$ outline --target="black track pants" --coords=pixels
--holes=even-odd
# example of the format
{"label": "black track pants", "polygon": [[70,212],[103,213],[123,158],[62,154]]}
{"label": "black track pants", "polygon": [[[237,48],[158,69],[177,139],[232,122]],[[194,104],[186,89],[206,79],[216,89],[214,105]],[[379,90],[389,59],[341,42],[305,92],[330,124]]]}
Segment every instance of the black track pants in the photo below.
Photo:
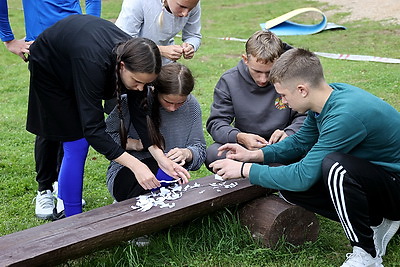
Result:
{"label": "black track pants", "polygon": [[385,171],[382,167],[365,160],[346,154],[336,152],[328,155],[323,161],[322,167],[323,179],[318,182],[311,188],[304,192],[297,192],[281,191],[281,193],[286,200],[326,217],[340,222],[352,246],[358,246],[362,248],[373,256],[376,255],[373,239],[373,232],[370,226],[376,226],[380,224],[383,218],[394,220],[400,220],[400,175]]}

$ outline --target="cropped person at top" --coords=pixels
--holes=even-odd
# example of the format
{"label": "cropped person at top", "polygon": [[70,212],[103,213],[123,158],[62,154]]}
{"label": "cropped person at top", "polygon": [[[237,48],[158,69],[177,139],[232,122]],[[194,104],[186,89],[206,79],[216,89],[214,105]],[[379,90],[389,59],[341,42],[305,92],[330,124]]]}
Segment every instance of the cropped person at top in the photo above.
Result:
{"label": "cropped person at top", "polygon": [[[133,37],[145,37],[154,41],[159,47],[163,60],[163,65],[181,58],[191,59],[200,46],[202,36],[200,32],[201,28],[201,10],[199,0],[124,0],[122,6],[121,11],[116,21],[116,25]],[[182,30],[182,44],[175,44],[174,37]]]}

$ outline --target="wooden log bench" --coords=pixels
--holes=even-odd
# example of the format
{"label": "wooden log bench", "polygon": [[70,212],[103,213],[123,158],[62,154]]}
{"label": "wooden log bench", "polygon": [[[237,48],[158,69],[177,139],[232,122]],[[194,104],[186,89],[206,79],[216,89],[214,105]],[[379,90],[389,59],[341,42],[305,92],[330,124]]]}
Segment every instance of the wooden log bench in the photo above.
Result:
{"label": "wooden log bench", "polygon": [[[226,185],[237,181],[237,186],[230,188],[221,187],[218,191],[208,184],[213,183],[222,183],[216,180],[213,175],[191,181],[189,185],[196,183],[200,184],[200,187],[190,189],[183,193],[182,197],[173,201],[176,207],[170,208],[163,208],[155,207],[145,212],[141,212],[130,207],[136,203],[135,198],[91,210],[77,215],[0,237],[0,266],[36,266],[45,265],[49,266],[61,263],[69,259],[77,258],[93,251],[109,247],[130,239],[155,232],[197,217],[205,215],[222,208],[246,202],[261,197],[265,197],[270,191],[262,187],[251,185],[247,179],[226,181]],[[264,210],[257,210],[256,213],[262,213]],[[302,214],[296,214],[299,218],[300,221]],[[290,228],[290,224],[285,227]]]}

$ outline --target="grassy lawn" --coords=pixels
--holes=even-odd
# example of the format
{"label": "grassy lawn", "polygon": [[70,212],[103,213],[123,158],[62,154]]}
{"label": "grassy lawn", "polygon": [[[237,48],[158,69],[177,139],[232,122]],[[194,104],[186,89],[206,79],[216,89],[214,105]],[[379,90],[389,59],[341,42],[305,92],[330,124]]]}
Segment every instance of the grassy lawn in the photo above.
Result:
{"label": "grassy lawn", "polygon": [[[339,224],[322,218],[320,236],[316,242],[295,247],[283,242],[274,250],[268,249],[254,241],[249,233],[239,224],[235,208],[221,211],[171,228],[151,236],[151,246],[139,248],[127,243],[68,262],[68,266],[338,266],[345,260],[345,253],[350,252],[351,248]],[[34,199],[37,189],[33,156],[34,136],[25,130],[29,75],[26,64],[18,56],[9,53],[3,44],[0,49],[0,189],[0,236],[46,223],[34,217]],[[203,39],[201,47],[192,60],[180,60],[191,69],[196,78],[196,85],[194,93],[202,107],[204,125],[208,116],[215,84],[223,72],[237,64],[244,49],[244,43],[240,42],[219,40],[219,37],[233,37],[247,39],[251,34],[260,29],[259,24],[294,9],[304,7],[317,7],[324,11],[331,10],[335,7],[313,1],[301,0],[294,1],[286,0],[202,0],[202,29]],[[399,58],[400,34],[399,25],[363,20],[344,24],[348,29],[344,31],[325,31],[314,35],[300,36],[282,36],[282,40],[294,46],[308,48],[312,51],[334,53],[366,55]],[[346,82],[362,88],[382,98],[399,110],[400,106],[399,80],[400,64],[391,64],[340,60],[321,58],[328,82]],[[84,186],[84,197],[87,203],[85,211],[110,204],[112,200],[106,188],[105,177],[108,161],[101,155],[91,148],[86,164]],[[16,37],[21,39],[24,35],[23,13],[20,0],[8,0],[11,24]],[[400,239],[397,235],[389,245],[387,254],[384,258],[384,266],[396,266],[400,261]],[[120,10],[122,0],[103,0],[102,18],[115,20]],[[203,166],[199,171],[190,173],[194,179],[210,174]],[[328,21],[338,23],[345,17],[345,12],[328,17]],[[211,144],[211,139],[205,130],[207,143]]]}

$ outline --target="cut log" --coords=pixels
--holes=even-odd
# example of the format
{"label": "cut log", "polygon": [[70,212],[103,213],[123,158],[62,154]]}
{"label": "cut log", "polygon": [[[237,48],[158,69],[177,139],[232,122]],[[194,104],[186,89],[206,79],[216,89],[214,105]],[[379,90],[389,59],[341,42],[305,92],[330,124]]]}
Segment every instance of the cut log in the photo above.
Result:
{"label": "cut log", "polygon": [[239,211],[239,217],[242,224],[248,227],[254,238],[260,241],[270,248],[274,248],[280,240],[284,239],[285,241],[295,245],[300,245],[307,241],[316,241],[319,231],[319,221],[315,214],[299,206],[287,203],[276,195],[271,195],[258,198],[244,205]]}
{"label": "cut log", "polygon": [[173,209],[155,207],[145,212],[134,210],[130,206],[135,205],[136,200],[132,199],[98,208],[70,217],[57,221],[48,223],[32,228],[0,237],[0,266],[35,266],[44,265],[51,266],[87,254],[92,251],[112,246],[120,242],[144,235],[153,233],[160,230],[215,211],[222,208],[238,204],[266,195],[267,189],[250,184],[248,179],[243,179],[225,182],[227,184],[238,183],[237,187],[229,188],[220,187],[219,191],[208,184],[221,182],[214,179],[213,175],[190,181],[190,186],[197,182],[201,187],[190,189],[183,193],[182,197],[173,201],[176,205]]}

